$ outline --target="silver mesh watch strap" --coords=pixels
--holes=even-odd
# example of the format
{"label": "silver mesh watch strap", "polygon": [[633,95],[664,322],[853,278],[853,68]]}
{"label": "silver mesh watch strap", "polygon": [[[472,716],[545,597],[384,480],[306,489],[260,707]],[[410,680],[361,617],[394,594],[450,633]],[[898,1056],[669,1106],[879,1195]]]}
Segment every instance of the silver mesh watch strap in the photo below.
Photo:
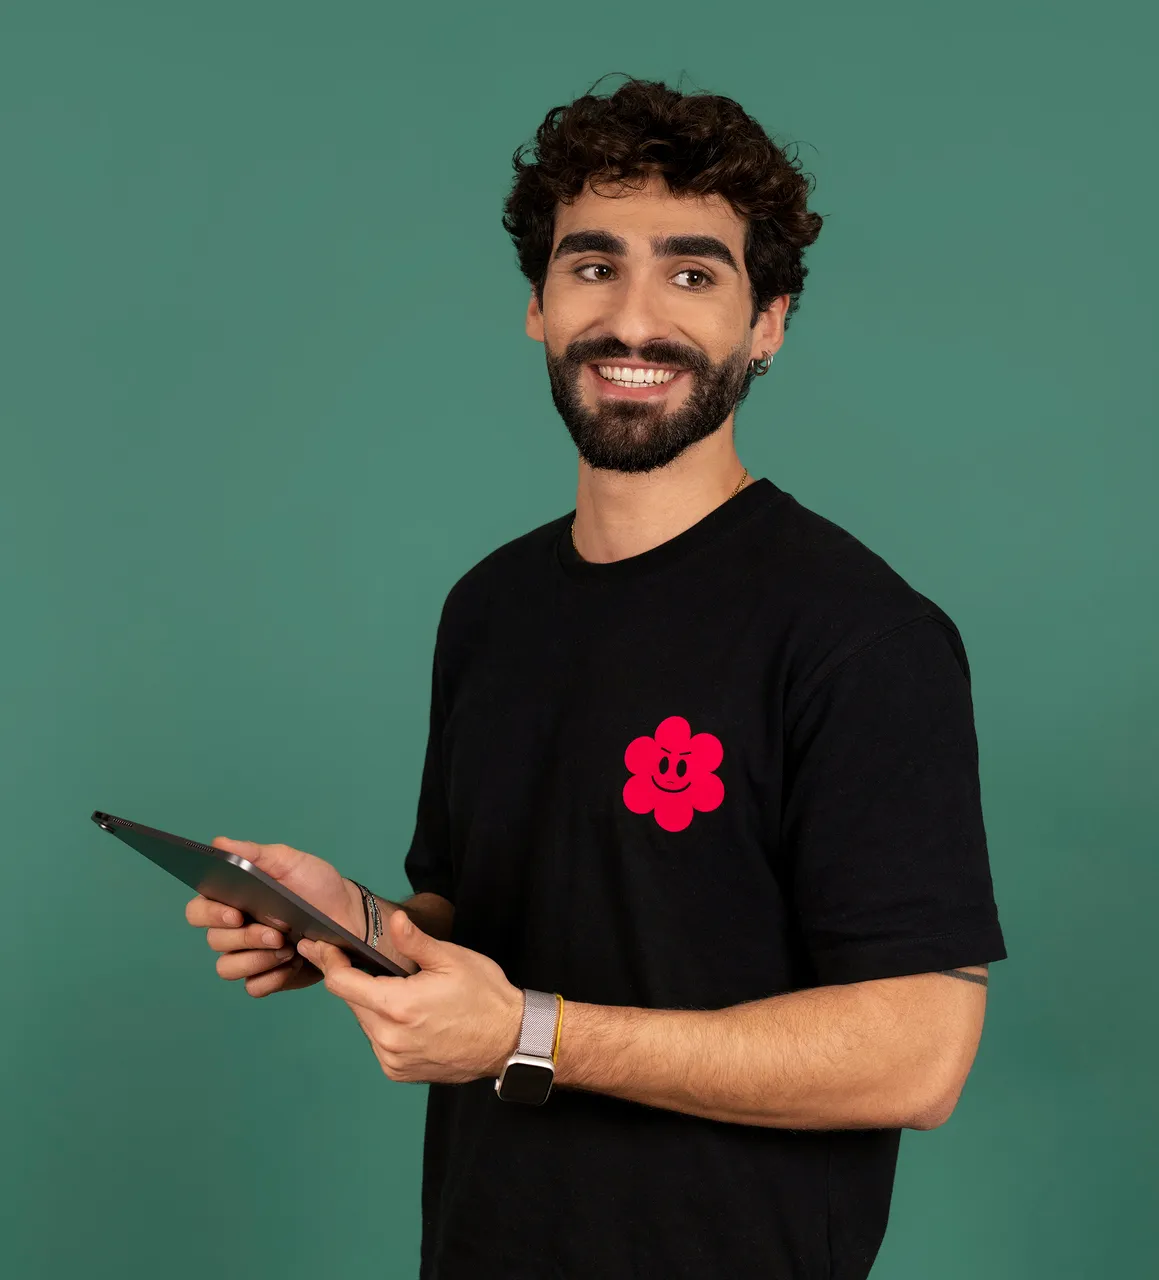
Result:
{"label": "silver mesh watch strap", "polygon": [[524,988],[525,1005],[517,1053],[551,1059],[554,1042],[559,1004],[555,994]]}

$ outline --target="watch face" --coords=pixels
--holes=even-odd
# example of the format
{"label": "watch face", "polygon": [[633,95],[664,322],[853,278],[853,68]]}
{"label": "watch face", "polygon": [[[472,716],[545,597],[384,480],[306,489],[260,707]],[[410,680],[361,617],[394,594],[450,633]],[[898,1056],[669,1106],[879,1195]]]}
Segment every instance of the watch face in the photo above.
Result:
{"label": "watch face", "polygon": [[499,1091],[502,1100],[536,1104],[544,1103],[549,1095],[554,1073],[550,1067],[538,1065],[529,1062],[511,1061],[506,1066]]}

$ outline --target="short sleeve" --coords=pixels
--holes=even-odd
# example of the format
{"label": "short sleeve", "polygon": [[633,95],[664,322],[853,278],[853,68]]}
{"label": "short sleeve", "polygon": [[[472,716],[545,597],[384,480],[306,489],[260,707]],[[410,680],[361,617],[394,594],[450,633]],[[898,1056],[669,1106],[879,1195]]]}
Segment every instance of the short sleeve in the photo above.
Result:
{"label": "short sleeve", "polygon": [[818,983],[829,985],[933,971],[1007,958],[994,898],[981,804],[977,749],[968,664],[957,631],[928,615],[903,624],[857,649],[820,680],[786,730],[786,769],[782,832],[782,860],[790,874],[792,899]]}
{"label": "short sleeve", "polygon": [[421,780],[414,833],[404,861],[405,872],[414,892],[434,892],[454,903],[453,874],[447,792],[443,760],[443,732],[445,721],[445,710],[442,693],[439,652],[437,644],[432,666],[429,729]]}

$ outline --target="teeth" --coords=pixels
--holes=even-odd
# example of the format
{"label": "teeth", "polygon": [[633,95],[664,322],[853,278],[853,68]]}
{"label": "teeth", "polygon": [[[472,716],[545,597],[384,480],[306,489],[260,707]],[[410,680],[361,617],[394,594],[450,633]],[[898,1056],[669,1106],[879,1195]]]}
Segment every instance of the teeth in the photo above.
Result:
{"label": "teeth", "polygon": [[601,376],[615,384],[624,386],[657,385],[665,383],[675,377],[676,373],[670,370],[630,368],[611,366],[597,366]]}

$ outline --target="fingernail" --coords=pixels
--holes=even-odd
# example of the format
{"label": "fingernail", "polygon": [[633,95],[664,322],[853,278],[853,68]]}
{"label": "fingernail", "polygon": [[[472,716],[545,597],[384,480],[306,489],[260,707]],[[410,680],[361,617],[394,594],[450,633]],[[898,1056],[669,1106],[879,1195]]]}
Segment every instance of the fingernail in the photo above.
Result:
{"label": "fingernail", "polygon": [[293,948],[286,947],[276,950],[274,954],[277,958],[283,960],[288,958],[295,953],[294,952]]}
{"label": "fingernail", "polygon": [[277,933],[268,930],[263,933],[263,941],[271,946],[276,943],[278,939]]}

